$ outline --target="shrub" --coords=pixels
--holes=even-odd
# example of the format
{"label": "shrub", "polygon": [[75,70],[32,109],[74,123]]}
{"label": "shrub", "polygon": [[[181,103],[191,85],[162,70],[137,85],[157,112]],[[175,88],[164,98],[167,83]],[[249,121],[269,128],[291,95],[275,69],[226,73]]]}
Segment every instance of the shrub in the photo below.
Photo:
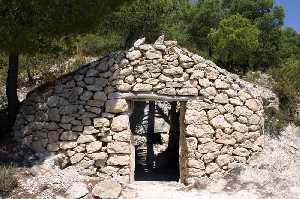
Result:
{"label": "shrub", "polygon": [[279,97],[280,101],[280,107],[281,111],[285,114],[285,118],[290,121],[294,121],[296,120],[295,116],[297,105],[299,102],[299,98],[298,94],[300,91],[300,59],[292,58],[290,58],[285,64],[285,65],[279,68],[272,69],[271,71],[272,75],[276,81],[274,88]]}
{"label": "shrub", "polygon": [[279,111],[273,108],[266,108],[265,111],[265,125],[264,125],[266,133],[267,133],[272,136],[279,136],[281,131],[287,126],[288,122],[288,121],[285,116],[285,115],[286,114],[279,110]]}
{"label": "shrub", "polygon": [[6,195],[10,193],[13,189],[17,187],[17,179],[15,175],[15,173],[16,171],[14,166],[12,165],[0,165],[0,195]]}

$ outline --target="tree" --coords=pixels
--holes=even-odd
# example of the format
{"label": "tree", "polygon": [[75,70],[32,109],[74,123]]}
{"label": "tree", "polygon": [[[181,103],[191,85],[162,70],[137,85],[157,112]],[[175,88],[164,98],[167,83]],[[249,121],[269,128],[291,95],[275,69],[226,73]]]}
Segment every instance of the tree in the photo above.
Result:
{"label": "tree", "polygon": [[292,57],[300,57],[300,34],[298,34],[295,30],[291,28],[287,28],[287,29],[282,30],[282,44],[281,55],[281,59],[285,60]]}
{"label": "tree", "polygon": [[20,54],[31,54],[48,52],[54,44],[55,39],[65,36],[71,35],[75,35],[91,31],[100,21],[102,17],[122,3],[122,0],[93,0],[89,1],[75,0],[66,0],[62,1],[58,0],[0,0],[0,31],[1,35],[0,42],[0,49],[9,55],[9,64],[6,85],[6,91],[8,102],[8,126],[12,127],[15,121],[19,102],[18,100],[17,93],[19,57]]}
{"label": "tree", "polygon": [[224,16],[225,14],[223,7],[223,0],[202,0],[197,3],[196,6],[192,6],[190,12],[188,12],[186,17],[185,20],[187,28],[187,32],[190,36],[192,41],[196,47],[202,49],[204,52],[205,50],[210,57],[211,55],[211,51],[210,47],[208,43],[207,37],[209,33],[211,28],[217,28],[219,23]]}
{"label": "tree", "polygon": [[281,64],[283,60],[279,59],[281,58],[280,54],[282,47],[282,27],[284,23],[284,11],[282,7],[274,6],[271,12],[265,14],[261,17],[256,19],[255,22],[257,26],[260,30],[259,41],[259,47],[256,54],[256,61],[255,65],[263,68],[267,68],[273,66],[277,66]]}
{"label": "tree", "polygon": [[215,53],[217,60],[230,69],[233,69],[233,67],[242,66],[249,66],[251,62],[251,58],[256,50],[258,46],[258,41],[259,31],[256,26],[251,24],[250,20],[247,19],[238,14],[224,19],[220,22],[218,29],[212,29],[208,37],[211,44]]}
{"label": "tree", "polygon": [[[151,42],[156,40],[166,29],[165,25],[168,23],[173,12],[178,9],[181,0],[174,1],[172,0],[136,0],[135,3],[128,6],[122,6],[122,8],[111,15],[104,21],[107,28],[111,32],[116,32],[120,34],[124,40],[123,43],[123,47],[127,48],[131,46],[134,41],[141,37],[145,37]],[[108,34],[105,31],[104,34]]]}

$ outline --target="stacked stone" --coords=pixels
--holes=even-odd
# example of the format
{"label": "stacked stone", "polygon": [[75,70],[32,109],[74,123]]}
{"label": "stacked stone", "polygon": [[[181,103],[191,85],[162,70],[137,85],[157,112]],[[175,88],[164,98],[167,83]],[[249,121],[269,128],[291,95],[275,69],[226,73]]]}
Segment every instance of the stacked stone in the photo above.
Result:
{"label": "stacked stone", "polygon": [[[240,164],[245,164],[252,154],[256,153],[262,150],[263,138],[261,134],[263,130],[262,108],[256,99],[252,99],[249,94],[245,93],[238,97],[230,98],[227,103],[216,103],[199,106],[205,102],[201,101],[191,101],[187,103],[187,108],[185,116],[186,132],[186,139],[188,155],[187,164],[187,177],[190,178],[200,177],[208,175],[214,177],[221,176]],[[239,104],[235,104],[238,100]]]}
{"label": "stacked stone", "polygon": [[109,79],[112,73],[110,70],[118,60],[122,54],[114,54],[102,60],[85,66],[79,70],[57,81],[53,87],[45,88],[39,88],[29,95],[20,110],[15,127],[15,133],[17,140],[39,152],[43,152],[58,153],[63,155],[60,163],[62,168],[71,165],[77,165],[81,170],[81,174],[91,176],[97,176],[101,178],[106,178],[114,176],[119,176],[120,181],[128,182],[129,178],[129,171],[130,137],[128,110],[128,105],[125,99],[110,99],[106,98],[115,90],[110,86]]}
{"label": "stacked stone", "polygon": [[126,53],[126,59],[121,60],[120,68],[116,68],[112,77],[113,85],[118,91],[125,92],[154,92],[158,94],[174,96],[176,95],[187,96],[198,96],[198,84],[197,79],[205,76],[204,73],[197,70],[196,71],[192,70],[193,66],[197,64],[196,68],[204,67],[203,63],[200,63],[205,60],[201,57],[190,53],[191,57],[186,55],[187,51],[182,50],[176,46],[177,42],[173,41],[164,41],[163,36],[162,36],[152,45],[148,44],[144,44],[145,38],[139,40],[135,43],[133,48]]}
{"label": "stacked stone", "polygon": [[[252,92],[244,87],[237,75],[233,75],[200,56],[178,47],[176,41],[164,41],[163,35],[153,45],[145,44],[145,39],[138,40],[128,52],[114,53],[100,60],[81,67],[78,71],[61,78],[52,85],[44,86],[33,91],[22,104],[15,128],[15,133],[17,140],[39,152],[46,152],[64,154],[61,163],[62,167],[70,165],[79,165],[83,175],[98,176],[102,179],[116,177],[122,181],[128,182],[131,166],[130,159],[133,153],[131,145],[131,133],[129,128],[128,105],[125,99],[117,99],[120,93],[142,94],[146,93],[159,96],[182,96],[191,97],[187,104],[184,129],[188,153],[185,167],[188,177],[214,176],[228,171],[236,163],[245,163],[253,153],[260,151],[262,137],[263,117],[262,101]],[[195,97],[202,97],[204,100],[195,100]]]}

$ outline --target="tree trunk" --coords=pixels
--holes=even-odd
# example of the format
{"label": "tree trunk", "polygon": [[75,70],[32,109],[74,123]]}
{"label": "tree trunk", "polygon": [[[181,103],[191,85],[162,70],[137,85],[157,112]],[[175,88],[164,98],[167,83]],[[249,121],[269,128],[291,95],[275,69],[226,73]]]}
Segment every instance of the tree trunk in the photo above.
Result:
{"label": "tree trunk", "polygon": [[31,74],[29,67],[27,67],[27,68],[26,72],[27,70],[28,83],[33,85],[34,84],[34,80],[32,75]]}
{"label": "tree trunk", "polygon": [[16,52],[14,52],[9,54],[9,65],[7,77],[6,86],[6,92],[8,103],[8,110],[7,108],[8,114],[8,130],[10,131],[12,128],[15,122],[18,108],[19,104],[19,102],[17,94],[17,86],[18,74],[19,54]]}

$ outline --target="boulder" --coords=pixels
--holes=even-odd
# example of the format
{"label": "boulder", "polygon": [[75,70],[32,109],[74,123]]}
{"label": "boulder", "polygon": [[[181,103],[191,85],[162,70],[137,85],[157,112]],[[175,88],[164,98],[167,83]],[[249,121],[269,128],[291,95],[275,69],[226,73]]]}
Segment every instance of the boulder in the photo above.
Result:
{"label": "boulder", "polygon": [[114,181],[110,180],[106,180],[101,182],[100,182],[95,185],[92,191],[92,194],[93,196],[105,199],[111,198],[109,199],[114,199],[118,198],[121,192],[122,188],[120,184]]}
{"label": "boulder", "polygon": [[65,192],[66,196],[67,199],[78,199],[82,198],[88,194],[89,192],[88,187],[85,183],[81,182],[76,182]]}

